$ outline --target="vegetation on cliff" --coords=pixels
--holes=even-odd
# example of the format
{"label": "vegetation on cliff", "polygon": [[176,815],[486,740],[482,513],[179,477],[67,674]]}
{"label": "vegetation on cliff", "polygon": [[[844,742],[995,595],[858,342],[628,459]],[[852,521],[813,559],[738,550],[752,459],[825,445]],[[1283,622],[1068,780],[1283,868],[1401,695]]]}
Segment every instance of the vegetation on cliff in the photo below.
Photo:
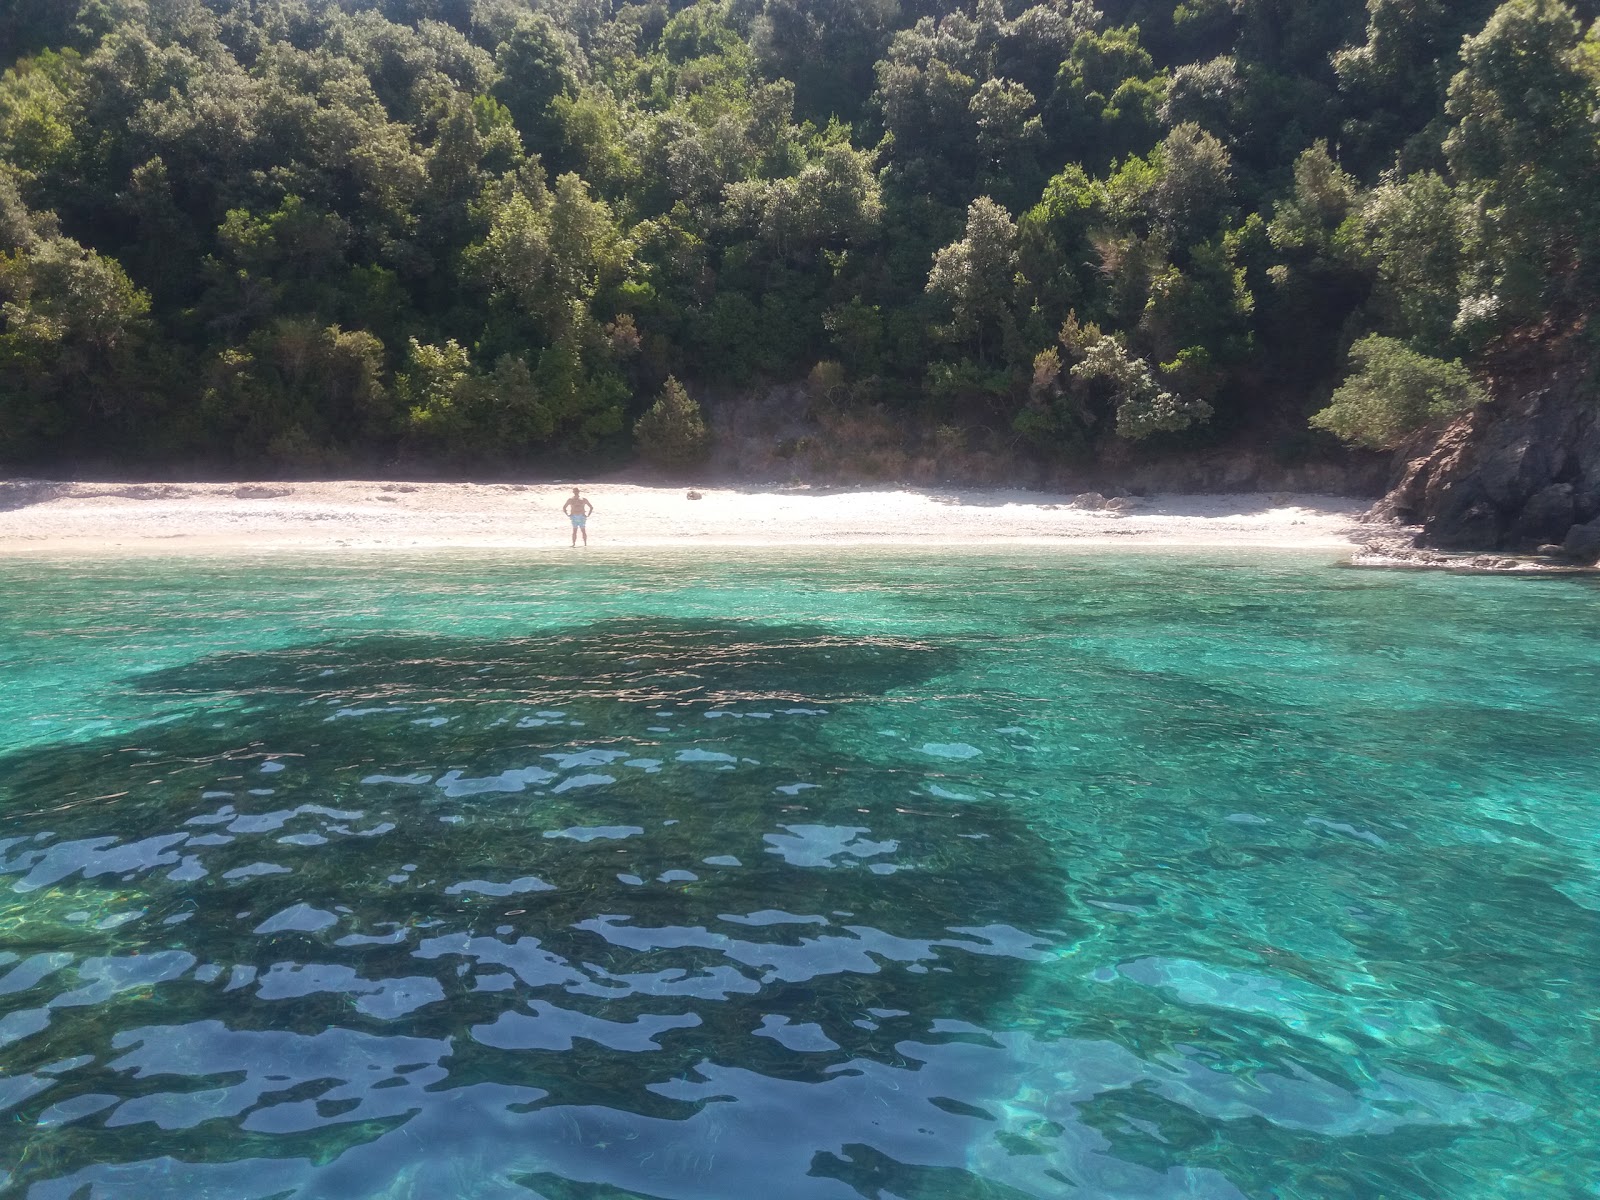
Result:
{"label": "vegetation on cliff", "polygon": [[1398,340],[1371,334],[1353,346],[1350,353],[1351,373],[1334,393],[1330,405],[1310,418],[1313,425],[1330,430],[1345,440],[1377,449],[1393,449],[1410,433],[1423,426],[1459,415],[1487,398],[1484,389],[1476,383],[1459,361],[1445,362],[1413,350]]}
{"label": "vegetation on cliff", "polygon": [[[1600,296],[1600,48],[1596,0],[1184,0],[975,0],[655,0],[31,0],[0,14],[0,461],[185,459],[305,470],[395,460],[483,464],[622,453],[672,375],[724,390],[762,380],[827,379],[831,404],[874,406],[1028,445],[1045,455],[1093,458],[1115,440],[1191,446],[1263,429],[1289,437],[1355,367],[1321,426],[1382,442],[1474,395],[1456,368],[1511,335],[1571,324]],[[1359,396],[1367,425],[1345,428],[1337,414]],[[1375,373],[1422,381],[1425,403]]]}

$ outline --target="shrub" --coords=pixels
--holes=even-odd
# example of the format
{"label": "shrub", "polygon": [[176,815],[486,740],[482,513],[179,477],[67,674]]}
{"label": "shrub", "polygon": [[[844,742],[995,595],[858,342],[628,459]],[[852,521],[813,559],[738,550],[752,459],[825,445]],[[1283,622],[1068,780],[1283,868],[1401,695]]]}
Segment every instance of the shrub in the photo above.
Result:
{"label": "shrub", "polygon": [[660,395],[649,410],[635,423],[634,432],[639,451],[644,458],[659,465],[671,467],[688,466],[703,460],[709,451],[710,437],[699,406],[674,377],[669,376]]}
{"label": "shrub", "polygon": [[933,434],[934,450],[939,457],[950,457],[960,454],[966,447],[967,436],[965,429],[949,424],[941,424],[935,428]]}
{"label": "shrub", "polygon": [[1109,387],[1115,401],[1116,433],[1123,438],[1136,441],[1156,433],[1181,431],[1211,418],[1213,408],[1202,399],[1187,397],[1161,389],[1146,361],[1130,355],[1116,337],[1102,337],[1088,348],[1083,359],[1070,370],[1071,378],[1083,382],[1100,381]]}
{"label": "shrub", "polygon": [[1416,352],[1397,340],[1372,334],[1356,343],[1349,352],[1350,373],[1333,395],[1329,406],[1310,417],[1311,425],[1329,430],[1345,441],[1377,449],[1392,449],[1411,433],[1427,425],[1467,411],[1488,397],[1459,361],[1444,361]]}
{"label": "shrub", "polygon": [[824,360],[816,363],[809,374],[808,384],[813,394],[817,399],[832,402],[840,400],[845,394],[847,383],[845,371],[839,362],[832,360]]}

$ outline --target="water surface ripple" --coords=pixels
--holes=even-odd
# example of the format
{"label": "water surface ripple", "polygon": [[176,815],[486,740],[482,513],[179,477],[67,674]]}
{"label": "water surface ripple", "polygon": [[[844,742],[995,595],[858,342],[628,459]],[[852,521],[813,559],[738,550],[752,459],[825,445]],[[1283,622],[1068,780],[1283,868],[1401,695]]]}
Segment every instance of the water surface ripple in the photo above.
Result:
{"label": "water surface ripple", "polygon": [[0,565],[0,1189],[39,1200],[159,1197],[623,1200],[1410,1197],[1595,1197],[1600,991],[1600,592],[1590,582],[1354,573],[1312,556],[1005,553],[956,555],[633,555],[531,564],[494,556]]}

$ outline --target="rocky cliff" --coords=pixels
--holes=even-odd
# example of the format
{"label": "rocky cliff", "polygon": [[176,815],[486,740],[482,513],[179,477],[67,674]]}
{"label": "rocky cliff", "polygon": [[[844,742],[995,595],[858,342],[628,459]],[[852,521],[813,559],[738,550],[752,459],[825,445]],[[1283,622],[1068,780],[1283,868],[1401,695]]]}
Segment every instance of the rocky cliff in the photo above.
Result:
{"label": "rocky cliff", "polygon": [[1556,554],[1581,563],[1600,559],[1600,352],[1587,345],[1522,358],[1537,365],[1501,367],[1493,380],[1493,400],[1401,450],[1394,484],[1371,516],[1421,528],[1415,545],[1433,549]]}

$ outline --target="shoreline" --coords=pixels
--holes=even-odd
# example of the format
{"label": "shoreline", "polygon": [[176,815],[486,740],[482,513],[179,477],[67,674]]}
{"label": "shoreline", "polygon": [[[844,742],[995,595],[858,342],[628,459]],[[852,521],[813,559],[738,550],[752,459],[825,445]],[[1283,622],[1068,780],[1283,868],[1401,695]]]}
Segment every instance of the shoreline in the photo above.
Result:
{"label": "shoreline", "polygon": [[[993,489],[846,489],[702,488],[694,501],[685,488],[616,484],[585,491],[596,507],[588,528],[593,549],[703,546],[732,548],[852,546],[874,547],[1055,546],[1251,547],[1355,553],[1357,520],[1368,502],[1348,497],[1291,495],[1172,495],[1118,499]],[[571,485],[340,481],[301,483],[59,483],[29,480],[0,484],[0,556],[120,556],[311,551],[418,551],[454,549],[567,550],[572,530],[560,510]]]}

